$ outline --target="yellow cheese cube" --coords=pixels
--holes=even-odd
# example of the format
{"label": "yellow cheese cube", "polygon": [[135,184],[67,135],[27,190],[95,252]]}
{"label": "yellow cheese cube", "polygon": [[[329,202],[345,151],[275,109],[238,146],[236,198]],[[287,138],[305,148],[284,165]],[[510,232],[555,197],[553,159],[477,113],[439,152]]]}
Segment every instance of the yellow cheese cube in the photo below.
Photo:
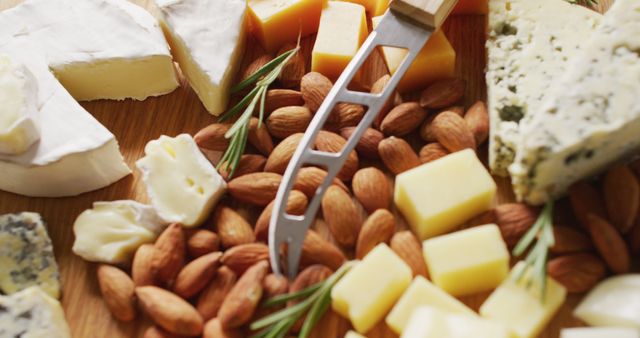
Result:
{"label": "yellow cheese cube", "polygon": [[502,238],[499,228],[494,224],[489,224],[460,231],[426,240],[423,244],[423,251],[430,275],[435,284],[450,294],[456,296],[469,295],[493,289],[499,285],[507,276],[509,269],[509,253],[506,245]]}
{"label": "yellow cheese cube", "polygon": [[287,42],[296,42],[299,34],[303,37],[317,32],[323,5],[326,0],[248,0],[249,15],[253,34],[268,52],[275,52]]}
{"label": "yellow cheese cube", "polygon": [[398,334],[402,334],[409,320],[411,314],[418,308],[422,306],[428,305],[443,311],[451,313],[477,317],[476,313],[461,302],[434,285],[425,278],[421,276],[417,276],[393,308],[386,318],[386,323],[392,330]]}
{"label": "yellow cheese cube", "polygon": [[364,336],[359,334],[359,333],[353,331],[349,331],[345,334],[344,338],[367,338]]}
{"label": "yellow cheese cube", "polygon": [[[423,88],[437,80],[454,77],[455,73],[456,52],[447,39],[445,34],[441,30],[437,30],[432,35],[411,65],[399,83],[398,88],[399,92],[404,92]],[[391,47],[382,47],[382,53],[391,74],[394,74],[407,54],[407,50]],[[372,18],[372,22],[374,29],[382,18],[382,16]]]}
{"label": "yellow cheese cube", "polygon": [[610,327],[598,327],[594,328],[574,328],[562,329],[560,338],[640,338],[640,331],[634,328]]}
{"label": "yellow cheese cube", "polygon": [[563,303],[566,297],[566,289],[561,285],[551,278],[547,278],[546,293],[543,300],[540,294],[540,285],[534,281],[528,288],[527,286],[531,273],[529,269],[521,280],[514,281],[514,271],[524,268],[524,263],[520,261],[512,270],[510,277],[490,295],[480,309],[481,316],[501,323],[508,327],[516,338],[536,338]]}
{"label": "yellow cheese cube", "polygon": [[364,6],[367,13],[372,16],[379,16],[383,14],[387,9],[391,0],[341,0],[344,1],[360,4]]}
{"label": "yellow cheese cube", "polygon": [[368,34],[367,24],[364,7],[362,5],[345,2],[333,1],[329,1],[323,10],[314,47],[312,53],[312,62],[311,66],[312,70],[320,73],[333,80],[336,80],[361,46]]}
{"label": "yellow cheese cube", "polygon": [[510,338],[510,334],[506,327],[498,323],[488,320],[470,316],[453,314],[446,312],[430,306],[423,306],[414,311],[404,332],[401,337],[404,338],[504,338]]}
{"label": "yellow cheese cube", "polygon": [[407,171],[397,176],[394,197],[395,203],[415,232],[422,240],[448,232],[465,221],[488,209],[492,204],[496,191],[496,185],[491,176],[479,160],[472,149],[457,152]]}
{"label": "yellow cheese cube", "polygon": [[332,291],[332,307],[336,312],[349,319],[356,330],[364,334],[376,325],[378,321],[384,317],[411,282],[412,272],[409,266],[384,243],[377,246],[366,255],[364,259],[343,277],[334,287]]}

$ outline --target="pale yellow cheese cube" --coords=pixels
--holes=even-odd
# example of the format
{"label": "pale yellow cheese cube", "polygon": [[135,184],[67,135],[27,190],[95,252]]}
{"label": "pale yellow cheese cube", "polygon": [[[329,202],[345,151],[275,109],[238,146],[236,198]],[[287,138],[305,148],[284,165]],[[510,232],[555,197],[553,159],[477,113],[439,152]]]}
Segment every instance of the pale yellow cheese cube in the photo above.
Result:
{"label": "pale yellow cheese cube", "polygon": [[636,329],[628,328],[606,327],[598,327],[596,328],[576,328],[562,329],[560,338],[640,338],[640,332]]}
{"label": "pale yellow cheese cube", "polygon": [[476,313],[474,312],[464,304],[441,289],[434,285],[425,278],[417,275],[386,318],[386,323],[392,330],[398,334],[402,334],[414,310],[422,306],[428,305],[443,311],[457,314],[477,317]]}
{"label": "pale yellow cheese cube", "polygon": [[345,334],[344,338],[366,338],[366,337],[354,331],[349,331]]}
{"label": "pale yellow cheese cube", "polygon": [[394,200],[397,207],[408,221],[414,231],[422,240],[448,232],[465,221],[490,208],[494,199],[496,191],[496,185],[491,176],[477,157],[474,151],[470,149],[466,149],[425,164],[405,172],[396,177]]}
{"label": "pale yellow cheese cube", "polygon": [[404,332],[401,337],[404,338],[501,338],[510,338],[510,332],[502,325],[492,321],[471,316],[452,314],[430,306],[422,306],[414,311]]}
{"label": "pale yellow cheese cube", "polygon": [[349,319],[356,330],[360,333],[365,333],[375,326],[380,319],[389,311],[411,282],[412,272],[409,266],[384,243],[375,247],[367,256],[342,278],[334,287],[332,291],[332,307],[336,312]]}
{"label": "pale yellow cheese cube", "polygon": [[516,338],[535,338],[545,327],[563,303],[566,297],[566,289],[561,285],[551,278],[547,278],[545,299],[542,299],[540,292],[542,287],[534,280],[530,287],[526,287],[531,275],[530,270],[525,273],[524,277],[516,282],[513,272],[524,268],[524,263],[520,262],[512,269],[512,273],[506,281],[493,292],[481,307],[479,312],[481,316],[501,323],[508,327]]}
{"label": "pale yellow cheese cube", "polygon": [[450,294],[456,296],[468,295],[490,290],[498,286],[509,273],[509,252],[498,227],[494,224],[488,224],[437,237],[424,241],[423,246],[424,255],[430,275],[435,285],[441,288]]}

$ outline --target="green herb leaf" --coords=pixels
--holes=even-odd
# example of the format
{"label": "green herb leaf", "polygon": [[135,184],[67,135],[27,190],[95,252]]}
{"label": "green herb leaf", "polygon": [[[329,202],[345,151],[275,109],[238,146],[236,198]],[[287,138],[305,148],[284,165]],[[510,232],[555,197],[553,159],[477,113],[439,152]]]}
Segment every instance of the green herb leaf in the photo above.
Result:
{"label": "green herb leaf", "polygon": [[591,7],[597,5],[599,1],[595,0],[565,0],[569,2],[569,3],[587,6]]}
{"label": "green herb leaf", "polygon": [[276,296],[272,298],[265,301],[262,305],[264,307],[269,307],[283,304],[289,301],[305,297],[312,294],[324,285],[324,283],[320,282],[302,290],[292,293]]}

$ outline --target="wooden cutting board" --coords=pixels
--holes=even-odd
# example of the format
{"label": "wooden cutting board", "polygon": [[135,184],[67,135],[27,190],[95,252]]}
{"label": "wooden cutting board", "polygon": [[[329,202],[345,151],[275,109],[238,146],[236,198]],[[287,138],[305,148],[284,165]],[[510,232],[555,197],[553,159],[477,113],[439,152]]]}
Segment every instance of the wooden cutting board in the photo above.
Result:
{"label": "wooden cutting board", "polygon": [[[48,223],[63,281],[63,297],[62,302],[74,338],[129,338],[140,337],[149,323],[143,316],[131,323],[121,323],[112,319],[101,297],[95,274],[96,265],[86,262],[72,253],[71,248],[74,240],[72,225],[78,214],[91,206],[92,202],[125,199],[132,199],[147,203],[147,197],[139,173],[135,169],[134,162],[142,156],[145,143],[164,134],[172,136],[182,133],[194,133],[215,120],[205,110],[195,94],[183,80],[182,86],[170,94],[140,102],[131,100],[82,102],[82,105],[104,125],[115,134],[128,164],[134,170],[133,174],[106,188],[75,197],[63,198],[30,198],[0,191],[0,214],[24,211],[40,212]],[[486,100],[486,88],[484,79],[485,57],[485,38],[486,16],[460,16],[450,18],[443,27],[457,54],[456,74],[468,81],[464,104],[468,106],[477,100]],[[570,296],[566,303],[541,337],[547,338],[558,337],[560,328],[582,325],[571,314],[581,296]],[[325,317],[320,324],[323,332],[315,333],[316,337],[342,337],[349,325],[346,321],[332,314]],[[370,63],[365,77],[374,80],[387,70],[379,57]],[[498,203],[513,200],[509,182],[503,179],[497,179],[499,187]],[[369,334],[368,338],[385,337],[397,337],[382,323]],[[464,302],[476,310],[488,294],[462,298]],[[253,41],[249,41],[245,64],[261,52],[261,48]],[[0,0],[0,10],[8,8],[20,2],[20,0]],[[613,0],[601,0],[597,10],[602,11],[610,6]],[[304,48],[307,53],[312,48],[312,40],[306,39]],[[147,0],[134,0],[142,6],[146,7],[153,1]],[[256,211],[249,210],[248,215],[255,218]],[[319,223],[321,233],[328,235]],[[483,152],[486,157],[486,148]]]}

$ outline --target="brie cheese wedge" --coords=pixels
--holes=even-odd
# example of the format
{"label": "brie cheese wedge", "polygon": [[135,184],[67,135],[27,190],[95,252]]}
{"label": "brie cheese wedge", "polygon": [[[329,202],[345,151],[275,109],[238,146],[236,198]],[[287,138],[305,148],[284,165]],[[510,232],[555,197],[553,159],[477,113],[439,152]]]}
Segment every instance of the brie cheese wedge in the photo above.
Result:
{"label": "brie cheese wedge", "polygon": [[591,290],[574,311],[574,316],[592,326],[602,326],[625,327],[634,328],[640,330],[640,274],[628,274],[608,278],[597,285]]}

